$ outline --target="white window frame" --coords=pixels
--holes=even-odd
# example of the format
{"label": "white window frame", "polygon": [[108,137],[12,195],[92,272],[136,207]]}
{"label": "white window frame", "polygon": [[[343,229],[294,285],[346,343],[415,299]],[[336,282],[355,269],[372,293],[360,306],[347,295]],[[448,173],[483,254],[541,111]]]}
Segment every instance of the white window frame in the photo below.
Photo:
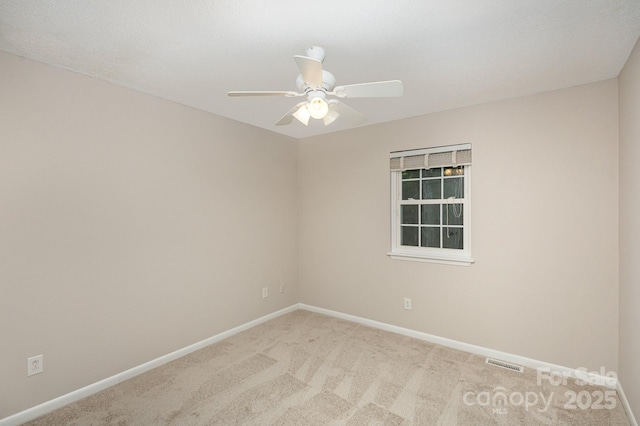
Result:
{"label": "white window frame", "polygon": [[[474,262],[471,253],[471,165],[464,165],[464,198],[454,198],[456,204],[463,203],[463,249],[455,249],[424,247],[401,246],[401,205],[414,203],[402,199],[402,171],[391,171],[391,250],[388,254],[392,259],[439,263],[455,265],[468,266]],[[470,149],[470,144],[460,145],[402,152],[403,156],[412,155],[430,154],[465,149]],[[441,204],[450,204],[447,199],[443,199]],[[415,204],[423,204],[416,200]]]}

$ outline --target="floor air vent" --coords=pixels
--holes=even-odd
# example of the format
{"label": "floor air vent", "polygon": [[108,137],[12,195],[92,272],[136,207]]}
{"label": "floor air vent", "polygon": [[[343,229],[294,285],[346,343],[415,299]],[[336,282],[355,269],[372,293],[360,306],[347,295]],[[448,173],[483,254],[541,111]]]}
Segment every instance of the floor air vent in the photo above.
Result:
{"label": "floor air vent", "polygon": [[506,362],[490,358],[487,358],[485,363],[495,366],[513,371],[520,372],[520,373],[524,372],[524,367]]}

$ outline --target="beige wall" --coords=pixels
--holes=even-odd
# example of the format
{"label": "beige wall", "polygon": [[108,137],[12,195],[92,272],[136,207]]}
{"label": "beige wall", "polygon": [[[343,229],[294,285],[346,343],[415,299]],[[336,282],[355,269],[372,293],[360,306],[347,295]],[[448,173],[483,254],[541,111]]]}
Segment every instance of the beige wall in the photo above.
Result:
{"label": "beige wall", "polygon": [[[617,79],[533,96],[461,109],[301,140],[299,147],[300,281],[301,302],[461,341],[565,366],[617,370],[618,325],[618,180],[617,176],[618,150]],[[391,151],[471,142],[473,148],[472,209],[472,253],[476,263],[469,267],[391,260],[386,254],[390,248],[390,224],[388,156]],[[403,297],[412,297],[413,310],[403,310]]]}
{"label": "beige wall", "polygon": [[637,43],[619,78],[620,150],[620,216],[619,224],[620,246],[620,347],[619,351],[620,379],[626,395],[634,412],[640,413],[640,260],[640,90],[640,43]]}
{"label": "beige wall", "polygon": [[[618,369],[618,101],[616,80],[306,139],[294,140],[59,69],[0,53],[0,339],[0,418],[120,372],[299,301],[441,336],[571,367]],[[465,267],[392,260],[385,255],[389,249],[389,186],[388,155],[390,151],[460,143],[473,143],[473,266]],[[639,246],[623,236],[620,243],[622,280],[620,361],[623,385],[636,403],[640,391],[633,361],[640,353],[631,336],[639,320],[630,303],[640,270],[631,263]],[[638,48],[621,79],[622,157],[638,158],[638,126],[631,117],[638,114]],[[621,236],[629,226],[638,231],[638,199],[625,198],[625,175],[630,186],[636,172],[622,169],[621,182]],[[44,353],[46,373],[26,378],[26,357]],[[413,311],[402,310],[402,298],[412,297]],[[261,299],[260,288],[269,285],[270,298]],[[287,287],[284,296],[276,291],[282,281]]]}
{"label": "beige wall", "polygon": [[[219,117],[1,52],[0,57],[0,418],[77,389],[297,302],[297,141]],[[26,358],[43,353],[45,373],[26,378]],[[262,286],[271,286],[270,297],[261,297]],[[276,291],[282,281],[287,287],[283,296]]]}

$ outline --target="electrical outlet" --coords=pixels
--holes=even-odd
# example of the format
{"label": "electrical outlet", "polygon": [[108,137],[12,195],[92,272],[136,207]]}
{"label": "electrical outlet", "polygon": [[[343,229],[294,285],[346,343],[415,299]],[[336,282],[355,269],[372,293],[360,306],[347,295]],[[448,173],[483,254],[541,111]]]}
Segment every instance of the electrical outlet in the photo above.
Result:
{"label": "electrical outlet", "polygon": [[412,308],[412,302],[410,298],[404,298],[404,309],[407,310],[411,310]]}
{"label": "electrical outlet", "polygon": [[264,287],[262,290],[262,296],[263,298],[267,298],[268,296],[268,287]]}
{"label": "electrical outlet", "polygon": [[284,283],[280,283],[280,287],[279,291],[281,295],[282,294],[285,292],[285,285]]}
{"label": "electrical outlet", "polygon": [[30,376],[44,372],[43,371],[43,355],[42,354],[35,356],[27,358],[27,376]]}

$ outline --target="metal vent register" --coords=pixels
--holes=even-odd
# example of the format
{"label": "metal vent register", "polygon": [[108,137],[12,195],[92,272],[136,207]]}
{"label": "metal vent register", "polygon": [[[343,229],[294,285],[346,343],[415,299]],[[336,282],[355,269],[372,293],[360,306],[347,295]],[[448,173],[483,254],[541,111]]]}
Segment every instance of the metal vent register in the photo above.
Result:
{"label": "metal vent register", "polygon": [[524,372],[524,367],[506,362],[490,358],[486,358],[486,362],[487,364],[510,370],[512,371],[516,371],[522,373]]}

